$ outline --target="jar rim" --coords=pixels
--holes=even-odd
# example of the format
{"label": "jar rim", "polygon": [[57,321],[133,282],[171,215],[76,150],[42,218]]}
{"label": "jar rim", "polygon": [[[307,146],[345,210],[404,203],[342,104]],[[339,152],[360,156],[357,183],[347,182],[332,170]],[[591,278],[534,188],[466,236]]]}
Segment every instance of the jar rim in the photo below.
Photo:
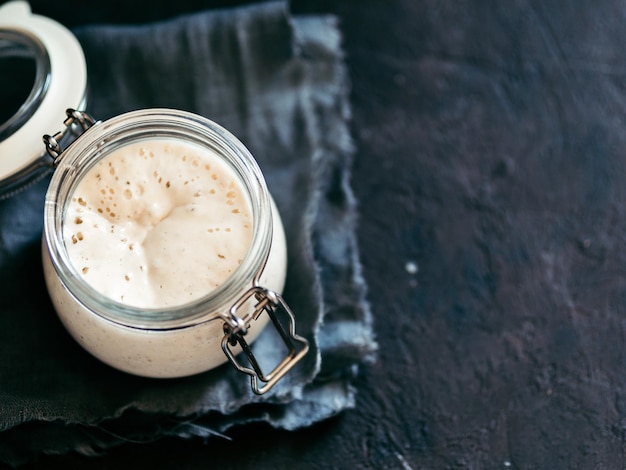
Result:
{"label": "jar rim", "polygon": [[[272,239],[271,199],[261,170],[253,156],[240,140],[227,130],[212,120],[190,112],[165,108],[150,108],[122,114],[90,127],[64,151],[52,176],[45,200],[44,215],[44,236],[54,267],[62,283],[77,301],[94,313],[112,322],[129,327],[145,329],[175,329],[221,318],[227,319],[229,312],[220,310],[226,305],[231,305],[242,291],[256,284],[268,258]],[[150,138],[173,137],[211,148],[234,170],[247,193],[251,208],[253,232],[248,249],[240,264],[222,284],[204,296],[185,304],[162,308],[142,308],[120,303],[100,293],[83,279],[70,259],[62,237],[63,217],[67,203],[82,174],[96,162],[107,156],[116,145],[123,141],[125,145],[138,140],[145,140],[146,136]]]}

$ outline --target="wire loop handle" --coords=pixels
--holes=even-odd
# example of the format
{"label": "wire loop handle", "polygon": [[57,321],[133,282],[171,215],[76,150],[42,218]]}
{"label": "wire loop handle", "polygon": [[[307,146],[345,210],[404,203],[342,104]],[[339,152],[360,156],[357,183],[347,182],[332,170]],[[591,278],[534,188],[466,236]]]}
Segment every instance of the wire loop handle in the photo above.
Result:
{"label": "wire loop handle", "polygon": [[[299,362],[309,350],[309,343],[305,338],[296,334],[295,329],[295,318],[293,313],[282,297],[277,293],[259,286],[254,286],[241,296],[229,311],[229,317],[224,326],[224,336],[222,340],[222,348],[225,354],[235,368],[251,377],[251,388],[255,394],[261,395],[267,392]],[[256,320],[263,312],[268,314],[288,350],[287,356],[269,373],[264,373],[244,337],[252,319]],[[237,311],[253,297],[257,302],[252,313],[247,314],[243,317],[237,316]],[[240,345],[251,367],[244,366],[238,361],[232,348],[238,344]],[[279,311],[286,315],[287,323],[287,329],[277,316]]]}

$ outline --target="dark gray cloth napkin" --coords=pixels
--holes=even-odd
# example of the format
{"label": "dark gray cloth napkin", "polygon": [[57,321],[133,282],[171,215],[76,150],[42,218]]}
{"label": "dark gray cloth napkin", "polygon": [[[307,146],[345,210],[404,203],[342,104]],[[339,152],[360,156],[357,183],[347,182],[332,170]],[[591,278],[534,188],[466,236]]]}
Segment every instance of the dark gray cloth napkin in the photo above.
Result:
{"label": "dark gray cloth napkin", "polygon": [[[355,391],[350,382],[360,364],[373,358],[376,348],[354,234],[356,202],[349,186],[350,165],[353,152],[347,122],[349,118],[348,81],[340,47],[340,33],[335,18],[326,16],[290,17],[286,3],[278,2],[184,16],[162,23],[137,26],[91,26],[75,31],[87,58],[90,88],[88,111],[101,120],[129,110],[150,107],[169,107],[196,112],[216,121],[237,135],[254,155],[263,170],[286,227],[289,253],[288,278],[284,296],[297,316],[297,331],[309,339],[312,349],[302,362],[266,396],[258,397],[250,391],[249,378],[227,365],[197,376],[171,380],[151,380],[127,375],[100,363],[79,347],[61,326],[48,300],[40,264],[40,241],[46,180],[0,203],[0,460],[13,464],[26,461],[38,453],[58,453],[74,450],[88,454],[128,441],[154,440],[162,436],[209,437],[237,424],[263,420],[283,429],[298,429],[354,406]],[[254,353],[271,361],[279,359],[276,334],[268,328],[254,344]],[[59,130],[61,125],[65,110],[59,110]]]}

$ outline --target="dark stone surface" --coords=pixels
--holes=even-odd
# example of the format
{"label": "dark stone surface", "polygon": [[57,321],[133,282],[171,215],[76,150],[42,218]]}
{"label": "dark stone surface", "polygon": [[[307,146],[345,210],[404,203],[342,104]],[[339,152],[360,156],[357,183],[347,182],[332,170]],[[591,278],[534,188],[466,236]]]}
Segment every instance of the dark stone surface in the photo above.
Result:
{"label": "dark stone surface", "polygon": [[[230,431],[231,442],[217,438],[207,442],[170,440],[123,446],[102,457],[47,457],[31,467],[110,468],[134,466],[168,468],[623,468],[625,464],[626,396],[625,364],[626,238],[626,146],[626,8],[617,0],[521,1],[384,0],[293,1],[293,12],[332,12],[341,18],[352,85],[353,133],[357,147],[352,184],[360,202],[359,242],[380,344],[379,362],[361,371],[357,409],[294,434],[254,425]],[[153,20],[226,2],[154,1],[140,9],[116,0],[93,6],[79,0],[33,1],[33,9],[71,25],[93,22],[135,22]]]}

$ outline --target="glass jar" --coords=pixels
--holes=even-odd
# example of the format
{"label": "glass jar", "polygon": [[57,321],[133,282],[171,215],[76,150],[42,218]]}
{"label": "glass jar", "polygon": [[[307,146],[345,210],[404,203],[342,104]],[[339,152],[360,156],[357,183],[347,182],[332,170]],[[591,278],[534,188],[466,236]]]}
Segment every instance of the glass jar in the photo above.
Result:
{"label": "glass jar", "polygon": [[[293,315],[281,297],[286,273],[286,244],[282,223],[257,163],[243,144],[230,133],[210,120],[188,112],[166,109],[148,109],[123,114],[97,124],[86,114],[68,110],[67,128],[53,137],[44,136],[48,150],[56,165],[45,200],[43,264],[47,287],[58,315],[69,332],[90,353],[111,366],[136,375],[165,378],[191,375],[214,368],[229,359],[241,371],[251,376],[254,393],[264,393],[303,356],[308,348],[306,340],[295,334]],[[159,141],[188,143],[219,157],[232,170],[249,204],[253,229],[247,252],[234,271],[214,290],[187,303],[165,307],[135,307],[104,295],[85,280],[68,253],[64,227],[72,222],[68,209],[76,188],[96,165],[114,152],[132,144]],[[249,346],[271,318],[288,348],[286,358],[269,373],[263,373]],[[58,143],[68,129],[72,129],[79,122],[84,133],[63,151]],[[236,357],[243,348],[250,363],[243,366]],[[202,250],[207,247],[197,246],[192,250]]]}

